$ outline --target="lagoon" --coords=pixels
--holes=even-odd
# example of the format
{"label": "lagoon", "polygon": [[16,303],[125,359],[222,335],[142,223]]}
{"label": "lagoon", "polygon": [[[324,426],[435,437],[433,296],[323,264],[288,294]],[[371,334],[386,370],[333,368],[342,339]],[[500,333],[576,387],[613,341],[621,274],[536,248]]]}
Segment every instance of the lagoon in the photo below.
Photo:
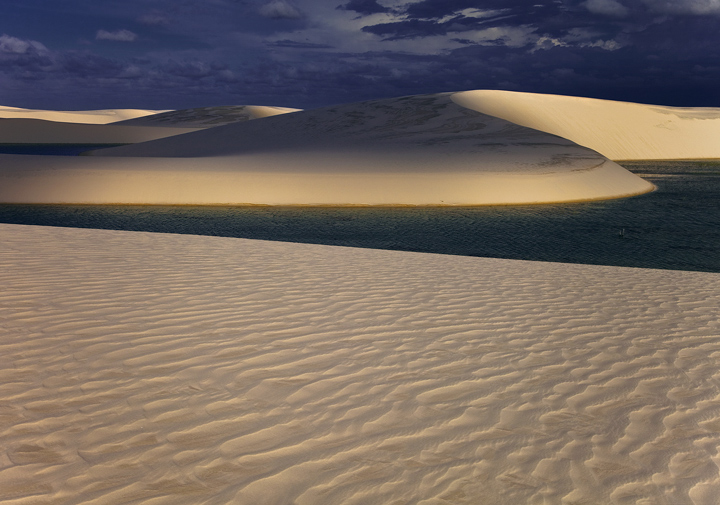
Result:
{"label": "lagoon", "polygon": [[9,223],[221,236],[485,257],[695,271],[720,272],[720,161],[646,161],[620,164],[658,186],[655,192],[631,198],[589,202],[535,205],[471,207],[348,207],[204,206],[71,205],[0,205],[0,222]]}

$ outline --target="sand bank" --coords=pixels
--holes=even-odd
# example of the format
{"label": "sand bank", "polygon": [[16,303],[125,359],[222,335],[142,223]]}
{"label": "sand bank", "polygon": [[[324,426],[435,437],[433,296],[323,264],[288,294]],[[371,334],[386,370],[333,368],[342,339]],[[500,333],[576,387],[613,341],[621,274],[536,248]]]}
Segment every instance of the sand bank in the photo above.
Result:
{"label": "sand bank", "polygon": [[671,107],[566,96],[491,90],[475,90],[452,94],[452,99],[460,105],[528,127],[557,135],[594,150],[614,160],[709,159],[720,159],[720,108],[694,107]]}
{"label": "sand bank", "polygon": [[715,504],[720,491],[717,448],[720,429],[720,322],[720,278],[718,274],[515,261],[178,235],[0,225],[0,398],[0,499],[9,503],[180,504],[215,503],[311,504],[364,503],[574,503],[617,504],[634,503]]}
{"label": "sand bank", "polygon": [[50,121],[70,123],[105,124],[159,113],[168,111],[162,110],[124,109],[89,110],[87,111],[60,111],[28,109],[0,106],[0,118],[40,119]]}
{"label": "sand bank", "polygon": [[[225,204],[276,205],[496,205],[592,200],[635,195],[653,189],[652,185],[611,162],[603,161],[580,172],[564,171],[544,173],[512,172],[517,165],[510,164],[506,173],[498,169],[507,161],[502,157],[494,161],[497,172],[470,171],[455,167],[436,172],[433,165],[418,171],[428,159],[417,159],[417,165],[408,167],[406,155],[397,160],[387,156],[379,157],[370,165],[371,158],[365,153],[350,154],[343,152],[316,157],[287,154],[278,155],[244,156],[241,162],[233,156],[210,158],[105,158],[46,156],[0,155],[0,201],[6,203],[164,204],[211,205]],[[292,169],[287,168],[294,157],[297,161]]]}

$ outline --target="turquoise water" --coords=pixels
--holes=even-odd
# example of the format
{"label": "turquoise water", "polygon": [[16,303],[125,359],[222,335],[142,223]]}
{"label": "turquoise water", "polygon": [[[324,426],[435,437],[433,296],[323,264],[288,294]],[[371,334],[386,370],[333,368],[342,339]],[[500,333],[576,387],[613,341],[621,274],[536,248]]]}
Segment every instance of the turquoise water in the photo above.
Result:
{"label": "turquoise water", "polygon": [[720,162],[636,162],[622,164],[658,186],[655,192],[631,198],[593,202],[545,205],[489,207],[399,208],[138,206],[44,205],[0,205],[0,222],[209,235],[488,257],[668,269],[720,272]]}

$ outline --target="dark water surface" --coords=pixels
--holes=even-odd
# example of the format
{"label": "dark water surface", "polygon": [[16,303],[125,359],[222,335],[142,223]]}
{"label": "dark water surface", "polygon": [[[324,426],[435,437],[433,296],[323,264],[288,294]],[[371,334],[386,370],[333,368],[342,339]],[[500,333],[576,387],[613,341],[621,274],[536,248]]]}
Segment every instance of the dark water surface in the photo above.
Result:
{"label": "dark water surface", "polygon": [[365,207],[343,208],[334,207],[114,206],[84,205],[0,205],[0,222],[73,227],[131,230],[221,236],[488,257],[668,269],[720,272],[720,162],[635,162],[622,164],[659,187],[655,192],[631,198],[584,203],[490,207]]}

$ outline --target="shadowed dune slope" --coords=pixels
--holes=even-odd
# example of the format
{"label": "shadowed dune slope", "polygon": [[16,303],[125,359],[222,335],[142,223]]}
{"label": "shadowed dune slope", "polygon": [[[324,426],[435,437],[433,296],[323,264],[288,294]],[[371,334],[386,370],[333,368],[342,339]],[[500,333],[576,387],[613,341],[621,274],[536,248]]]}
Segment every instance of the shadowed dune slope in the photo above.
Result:
{"label": "shadowed dune slope", "polygon": [[158,127],[144,126],[118,126],[114,124],[99,124],[67,123],[37,119],[19,119],[0,119],[0,144],[129,144],[148,141],[197,130],[197,128]]}
{"label": "shadowed dune slope", "polygon": [[528,127],[554,134],[569,139],[578,144],[592,149],[614,160],[707,159],[720,159],[720,108],[684,107],[671,107],[566,96],[525,93],[493,90],[475,90],[452,94],[452,100],[460,105]]}
{"label": "shadowed dune slope", "polygon": [[104,124],[150,115],[168,111],[133,109],[115,109],[80,111],[60,111],[27,109],[3,106],[0,106],[0,118],[40,119],[50,121],[71,123]]}
{"label": "shadowed dune slope", "polygon": [[239,122],[262,118],[299,111],[300,109],[266,106],[220,106],[216,107],[209,107],[186,109],[166,112],[118,122],[116,125],[149,126],[188,128],[209,128]]}
{"label": "shadowed dune slope", "polygon": [[214,504],[313,505],[414,503],[419,504],[665,504],[716,505],[720,490],[718,439],[720,435],[720,274],[532,262],[181,235],[0,225],[0,462],[0,501],[15,504]]}

